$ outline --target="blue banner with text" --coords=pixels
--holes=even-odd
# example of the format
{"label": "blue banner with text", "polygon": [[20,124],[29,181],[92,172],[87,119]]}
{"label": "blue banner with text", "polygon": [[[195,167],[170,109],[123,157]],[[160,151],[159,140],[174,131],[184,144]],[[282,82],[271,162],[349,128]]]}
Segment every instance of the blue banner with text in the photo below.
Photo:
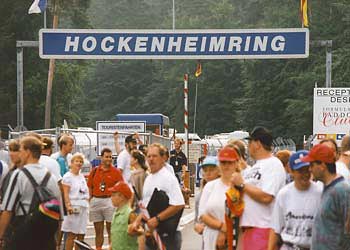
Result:
{"label": "blue banner with text", "polygon": [[253,59],[306,58],[309,54],[309,30],[304,28],[297,28],[293,29],[256,29],[234,30],[114,30],[41,29],[39,33],[39,47],[40,57],[46,59],[54,58],[59,59]]}

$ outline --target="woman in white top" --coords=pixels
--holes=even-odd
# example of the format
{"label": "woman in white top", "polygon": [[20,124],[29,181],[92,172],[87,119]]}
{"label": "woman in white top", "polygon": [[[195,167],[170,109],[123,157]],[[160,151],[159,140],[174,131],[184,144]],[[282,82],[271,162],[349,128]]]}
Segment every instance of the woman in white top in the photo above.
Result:
{"label": "woman in white top", "polygon": [[86,232],[88,217],[88,202],[89,194],[87,185],[86,181],[84,177],[80,172],[82,166],[84,162],[84,156],[80,153],[75,153],[71,159],[70,171],[65,174],[62,179],[62,184],[64,196],[65,203],[67,210],[68,215],[64,219],[62,226],[62,231],[68,233],[68,235],[65,246],[65,250],[72,250],[74,243],[74,239],[83,240]]}
{"label": "woman in white top", "polygon": [[221,177],[206,184],[202,193],[199,206],[199,219],[206,225],[203,232],[204,250],[226,249],[226,235],[225,212],[225,201],[226,197],[225,194],[228,188],[230,188],[230,178],[233,173],[239,170],[239,157],[237,153],[233,148],[225,147],[219,151],[218,158],[219,162],[219,166],[221,173]]}

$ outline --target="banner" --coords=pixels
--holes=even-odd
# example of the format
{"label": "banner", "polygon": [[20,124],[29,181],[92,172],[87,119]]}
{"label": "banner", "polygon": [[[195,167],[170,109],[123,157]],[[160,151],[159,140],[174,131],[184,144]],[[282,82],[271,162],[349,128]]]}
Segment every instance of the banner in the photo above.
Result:
{"label": "banner", "polygon": [[48,59],[52,58],[61,59],[231,59],[306,58],[309,54],[309,30],[304,28],[296,28],[292,29],[256,29],[234,30],[134,30],[96,30],[56,29],[41,29],[39,33],[39,53],[41,58]]}

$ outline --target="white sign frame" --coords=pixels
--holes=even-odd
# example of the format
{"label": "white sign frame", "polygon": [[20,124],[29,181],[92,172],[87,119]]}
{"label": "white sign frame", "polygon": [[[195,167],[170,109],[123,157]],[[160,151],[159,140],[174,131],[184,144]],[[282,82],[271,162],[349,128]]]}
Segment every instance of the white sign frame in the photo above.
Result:
{"label": "white sign frame", "polygon": [[[113,132],[117,131],[119,132],[123,132],[136,133],[134,132],[143,133],[146,131],[146,122],[134,121],[96,121],[96,130],[99,131]],[[111,148],[113,156],[117,156],[117,151],[116,153],[114,142],[114,138],[113,134],[108,134],[98,133],[97,138],[97,143],[96,150],[97,155],[101,156],[100,151],[105,147]],[[119,134],[118,141],[121,149],[125,149],[125,139],[126,135]],[[144,136],[140,136],[141,140],[145,141],[144,140]],[[130,128],[126,127],[127,124]]]}
{"label": "white sign frame", "polygon": [[331,138],[337,140],[335,141],[340,141],[345,134],[349,134],[350,130],[350,88],[314,88],[314,96],[313,119],[313,134],[316,135],[316,140],[320,141],[319,140]]}

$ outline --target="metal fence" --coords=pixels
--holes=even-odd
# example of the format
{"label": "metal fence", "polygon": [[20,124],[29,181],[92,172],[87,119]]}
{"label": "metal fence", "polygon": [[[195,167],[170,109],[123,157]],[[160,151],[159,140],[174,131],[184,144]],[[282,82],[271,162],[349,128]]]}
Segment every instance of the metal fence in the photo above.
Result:
{"label": "metal fence", "polygon": [[291,139],[286,139],[281,137],[277,137],[277,138],[273,140],[273,152],[275,153],[280,150],[287,150],[295,152],[296,150],[296,146],[295,142]]}
{"label": "metal fence", "polygon": [[[112,135],[115,133],[112,131],[91,130],[71,129],[66,129],[58,127],[57,128],[45,129],[26,131],[17,132],[11,131],[9,133],[9,139],[19,138],[31,132],[39,134],[42,136],[46,136],[51,138],[54,142],[54,151],[58,151],[57,137],[63,133],[69,133],[75,140],[73,152],[79,152],[83,153],[88,160],[92,160],[98,155],[97,148],[97,139],[98,135],[104,134],[108,135]],[[151,132],[141,133],[140,131],[139,135],[144,139],[144,144],[160,143],[165,146],[170,150],[171,148],[171,140],[170,138],[157,135]],[[135,133],[129,132],[118,132],[118,134],[123,135],[129,135]]]}

